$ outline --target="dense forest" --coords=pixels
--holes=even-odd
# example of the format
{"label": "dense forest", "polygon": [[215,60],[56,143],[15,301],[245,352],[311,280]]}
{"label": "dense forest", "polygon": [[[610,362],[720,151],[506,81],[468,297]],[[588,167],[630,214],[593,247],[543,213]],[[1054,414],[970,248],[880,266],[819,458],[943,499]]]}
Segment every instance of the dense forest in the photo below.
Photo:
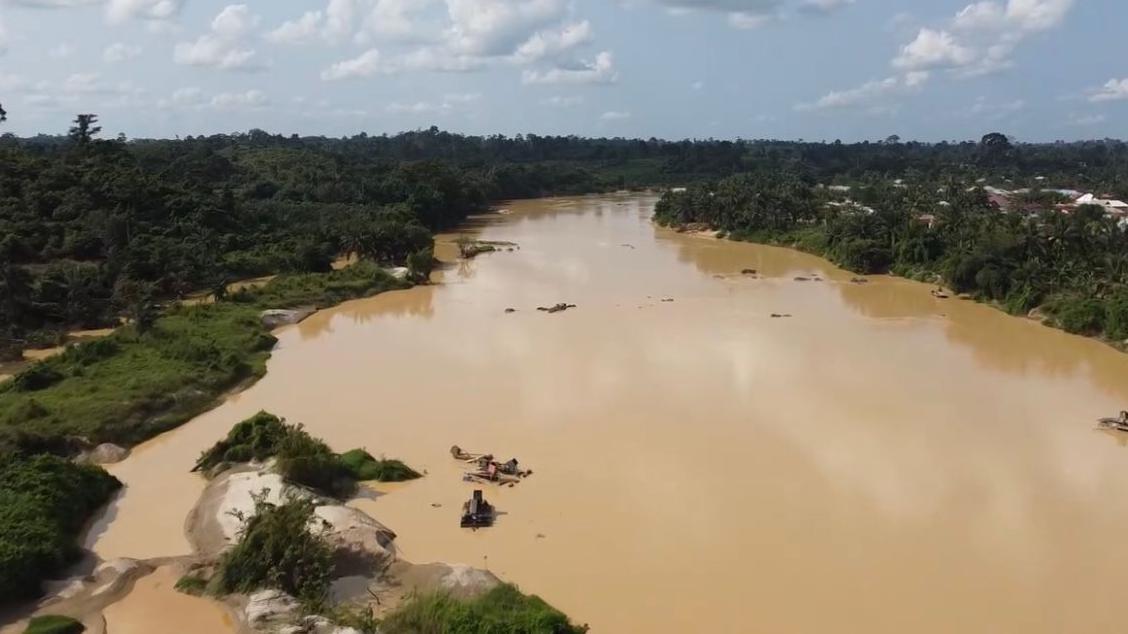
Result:
{"label": "dense forest", "polygon": [[[400,263],[429,246],[431,232],[450,227],[499,199],[705,182],[730,190],[772,185],[754,193],[762,205],[776,188],[790,189],[768,216],[788,215],[795,190],[821,184],[881,183],[903,178],[910,188],[882,201],[887,213],[915,214],[937,189],[986,179],[1016,187],[1048,182],[1128,197],[1128,146],[1119,141],[1015,146],[998,134],[977,143],[903,143],[897,138],[855,144],[766,141],[678,141],[536,136],[466,136],[430,129],[395,135],[334,138],[272,135],[262,131],[171,140],[101,140],[95,115],[79,115],[66,136],[0,137],[0,357],[17,358],[24,347],[56,344],[67,329],[111,326],[137,297],[171,298],[222,286],[232,280],[279,272],[325,272],[336,257],[355,252],[382,263]],[[698,220],[729,229],[761,230],[746,220],[715,219],[702,207]],[[812,208],[788,222],[809,221],[819,214]],[[887,236],[866,236],[884,242]]]}
{"label": "dense forest", "polygon": [[[1107,143],[1099,153],[1090,145],[1016,147],[1005,141],[993,148],[990,134],[969,154],[966,168],[936,171],[918,170],[901,178],[873,173],[847,187],[826,187],[798,171],[782,169],[744,173],[668,192],[656,207],[656,220],[667,225],[699,224],[722,231],[731,238],[796,246],[828,257],[849,270],[865,273],[891,272],[919,279],[942,282],[956,291],[997,303],[1012,313],[1025,315],[1038,307],[1058,325],[1078,334],[1101,335],[1114,342],[1128,341],[1128,221],[1096,205],[1061,205],[1070,199],[1051,187],[1093,188],[1107,196],[1124,196],[1128,159],[1122,143]],[[1011,174],[1011,181],[1035,186],[1012,192],[1004,209],[989,196],[984,183],[1004,181]],[[1030,164],[1044,165],[1052,178],[1027,170]]]}

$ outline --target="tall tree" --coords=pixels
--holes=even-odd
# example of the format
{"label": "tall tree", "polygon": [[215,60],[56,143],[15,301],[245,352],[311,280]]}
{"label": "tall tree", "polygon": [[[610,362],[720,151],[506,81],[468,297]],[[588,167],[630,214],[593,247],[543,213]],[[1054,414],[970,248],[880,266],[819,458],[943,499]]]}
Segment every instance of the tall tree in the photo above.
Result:
{"label": "tall tree", "polygon": [[103,129],[97,125],[98,117],[96,114],[77,114],[74,122],[74,126],[71,127],[68,134],[71,140],[80,145],[86,145]]}

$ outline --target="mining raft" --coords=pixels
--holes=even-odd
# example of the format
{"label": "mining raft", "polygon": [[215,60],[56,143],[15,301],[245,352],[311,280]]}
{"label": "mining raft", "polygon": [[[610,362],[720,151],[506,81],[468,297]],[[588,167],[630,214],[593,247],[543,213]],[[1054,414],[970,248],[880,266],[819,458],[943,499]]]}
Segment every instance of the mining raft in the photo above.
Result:
{"label": "mining raft", "polygon": [[464,528],[482,528],[492,526],[495,518],[495,512],[493,506],[484,499],[482,490],[478,489],[473,491],[471,499],[464,503],[460,524]]}
{"label": "mining raft", "polygon": [[481,454],[466,452],[456,445],[450,448],[452,457],[466,466],[467,470],[463,477],[464,481],[475,482],[481,482],[506,485],[514,485],[532,474],[532,470],[522,470],[516,457],[504,462],[496,461],[493,454],[485,453]]}
{"label": "mining raft", "polygon": [[1121,411],[1119,417],[1115,418],[1102,418],[1098,421],[1100,426],[1106,428],[1124,432],[1128,432],[1128,411]]}

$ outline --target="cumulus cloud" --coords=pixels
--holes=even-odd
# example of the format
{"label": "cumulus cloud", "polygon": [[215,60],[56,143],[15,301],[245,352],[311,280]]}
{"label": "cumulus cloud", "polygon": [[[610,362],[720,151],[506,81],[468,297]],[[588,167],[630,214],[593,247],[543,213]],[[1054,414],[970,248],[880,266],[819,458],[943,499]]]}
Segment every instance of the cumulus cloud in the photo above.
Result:
{"label": "cumulus cloud", "polygon": [[106,47],[103,52],[103,60],[109,63],[120,63],[138,57],[141,53],[143,49],[139,46],[117,42]]}
{"label": "cumulus cloud", "polygon": [[174,18],[181,10],[184,0],[109,0],[106,9],[108,19],[112,22],[120,22],[134,18],[154,20],[168,20]]}
{"label": "cumulus cloud", "polygon": [[370,77],[382,71],[380,50],[370,49],[356,57],[338,62],[334,64],[322,72],[321,79],[328,81],[334,81],[355,78]]}
{"label": "cumulus cloud", "polygon": [[605,84],[617,82],[618,74],[614,67],[612,53],[605,51],[598,54],[595,59],[569,67],[557,67],[542,71],[532,70],[525,70],[522,76],[523,82],[527,84]]}
{"label": "cumulus cloud", "polygon": [[1102,86],[1089,92],[1088,99],[1093,102],[1099,102],[1123,100],[1128,100],[1128,78],[1123,79],[1111,79]]}
{"label": "cumulus cloud", "polygon": [[453,50],[466,54],[482,56],[494,56],[507,55],[528,39],[530,34],[549,26],[566,17],[567,0],[446,0],[448,13],[451,23],[447,33],[447,41]]}
{"label": "cumulus cloud", "polygon": [[921,28],[914,40],[902,48],[893,61],[894,67],[904,69],[946,69],[961,77],[977,77],[1013,67],[1013,53],[1022,42],[1034,35],[1061,26],[1077,0],[985,0],[966,5],[942,28]]}
{"label": "cumulus cloud", "polygon": [[266,39],[273,42],[291,44],[304,43],[316,40],[321,32],[324,15],[321,11],[307,11],[300,17],[294,20],[288,21],[266,34]]}
{"label": "cumulus cloud", "polygon": [[582,60],[582,49],[595,41],[591,22],[575,18],[572,0],[331,0],[324,11],[311,11],[274,29],[267,38],[279,43],[295,43],[320,38],[333,43],[352,41],[368,48],[365,53],[332,64],[322,71],[322,79],[337,80],[413,71],[432,72],[468,72],[496,66],[525,66],[530,83],[565,81],[604,81],[610,69]]}
{"label": "cumulus cloud", "polygon": [[579,46],[593,41],[594,37],[593,31],[589,22],[585,20],[577,23],[565,24],[561,28],[537,32],[519,46],[514,55],[515,60],[522,63],[537,61],[569,51]]}
{"label": "cumulus cloud", "polygon": [[923,87],[929,78],[929,73],[925,71],[915,71],[904,74],[888,77],[884,79],[871,81],[855,88],[828,93],[814,102],[797,104],[796,109],[802,111],[812,111],[834,109],[852,109],[859,108],[873,110],[888,110],[887,99],[913,93]]}
{"label": "cumulus cloud", "polygon": [[174,47],[174,61],[179,64],[217,68],[223,70],[260,70],[263,66],[258,60],[256,51],[245,44],[243,40],[259,22],[259,17],[251,13],[247,5],[228,5],[213,19],[209,32],[190,42],[181,42]]}
{"label": "cumulus cloud", "polygon": [[915,40],[903,47],[900,53],[892,62],[895,67],[905,70],[920,70],[940,67],[965,66],[976,59],[976,54],[972,49],[960,45],[951,34],[945,31],[936,31],[926,28],[921,30]]}

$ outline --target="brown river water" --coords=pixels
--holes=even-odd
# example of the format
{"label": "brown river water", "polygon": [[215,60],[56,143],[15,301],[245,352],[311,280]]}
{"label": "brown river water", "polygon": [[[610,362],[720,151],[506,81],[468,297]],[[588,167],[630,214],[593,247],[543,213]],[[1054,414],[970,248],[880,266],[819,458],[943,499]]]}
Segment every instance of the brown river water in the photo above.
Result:
{"label": "brown river water", "polygon": [[[1128,407],[1128,357],[1094,341],[1077,338],[972,302],[932,298],[929,286],[881,276],[862,286],[821,259],[788,250],[671,233],[650,224],[653,197],[626,194],[519,202],[480,223],[481,238],[517,242],[521,248],[449,265],[434,285],[343,304],[282,331],[267,377],[211,412],[142,446],[111,471],[127,484],[124,494],[91,533],[90,544],[102,558],[185,555],[184,519],[204,486],[189,470],[198,454],[240,420],[263,408],[300,423],[341,451],[355,446],[403,459],[429,475],[411,484],[381,487],[355,503],[399,533],[400,554],[411,562],[457,561],[485,567],[554,604],[597,632],[903,633],[908,632],[1125,632],[1128,625],[1122,594],[1128,583],[1128,551],[1118,543],[1128,526],[1128,444],[1123,437],[1094,429],[1094,420]],[[503,514],[492,530],[460,530],[457,510],[472,491],[447,453],[451,445],[519,459],[536,473],[518,487],[485,491]],[[122,604],[109,623],[143,623],[145,613]],[[535,307],[571,302],[579,308],[550,316]],[[826,281],[794,281],[801,274]]]}

